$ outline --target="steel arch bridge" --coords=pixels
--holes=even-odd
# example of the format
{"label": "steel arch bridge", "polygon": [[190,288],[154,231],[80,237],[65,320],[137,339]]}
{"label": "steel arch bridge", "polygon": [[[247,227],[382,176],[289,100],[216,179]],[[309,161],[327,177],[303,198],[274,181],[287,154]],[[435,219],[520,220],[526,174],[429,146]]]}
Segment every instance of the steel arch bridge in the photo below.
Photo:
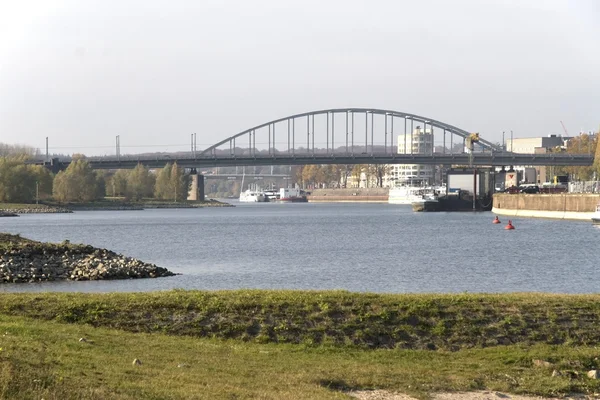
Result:
{"label": "steel arch bridge", "polygon": [[[374,153],[376,145],[380,154],[382,146],[384,154],[395,154],[397,146],[404,140],[404,154],[433,154],[436,143],[446,151],[446,145],[450,143],[450,153],[454,144],[454,137],[457,136],[460,144],[472,133],[455,126],[429,118],[413,114],[391,110],[368,108],[335,108],[302,113],[270,121],[243,131],[227,138],[207,148],[198,154],[202,156],[216,156],[218,150],[226,150],[220,147],[228,144],[230,155],[257,155],[257,143],[262,146],[263,154],[266,146],[267,154],[294,155],[300,151],[304,154],[327,153],[361,154]],[[431,144],[427,146],[417,141],[416,149],[413,134],[415,126],[420,128],[422,123],[424,132],[431,133]],[[501,147],[480,138],[479,145],[482,150],[499,151]],[[283,129],[283,138],[279,135],[279,143],[275,134]],[[318,131],[318,142],[314,139]],[[360,123],[356,124],[356,119],[360,119]],[[315,142],[321,146],[315,148]],[[396,142],[394,135],[399,135]],[[403,140],[399,134],[405,135]],[[449,142],[445,139],[450,135]],[[400,125],[400,129],[393,130]],[[440,130],[436,133],[435,128]]]}
{"label": "steel arch bridge", "polygon": [[[471,132],[437,120],[413,114],[390,110],[369,108],[335,108],[297,114],[263,123],[222,140],[200,152],[196,151],[194,134],[190,153],[170,155],[118,155],[111,157],[88,157],[89,164],[96,169],[110,169],[133,168],[140,163],[150,168],[162,168],[168,163],[177,162],[179,166],[192,169],[213,167],[327,164],[413,164],[489,166],[538,165],[589,166],[594,162],[594,155],[553,153],[545,154],[530,154],[514,153],[480,137],[475,153],[464,153],[464,142]],[[55,171],[66,168],[69,163],[57,159],[34,162]],[[422,129],[427,135],[412,135],[416,128]],[[461,149],[455,150],[455,144],[459,144]]]}

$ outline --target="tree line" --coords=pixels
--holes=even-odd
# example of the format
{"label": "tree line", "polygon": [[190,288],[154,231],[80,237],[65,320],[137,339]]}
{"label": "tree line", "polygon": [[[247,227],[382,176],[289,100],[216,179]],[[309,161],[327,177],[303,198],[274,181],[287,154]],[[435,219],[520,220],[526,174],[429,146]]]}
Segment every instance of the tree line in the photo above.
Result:
{"label": "tree line", "polygon": [[562,152],[570,154],[586,154],[595,155],[594,164],[590,166],[569,166],[555,167],[550,170],[554,171],[553,175],[569,175],[572,180],[587,181],[600,178],[600,162],[598,148],[599,134],[594,135],[582,134],[581,135],[574,137],[569,140],[564,148],[558,148],[552,149],[552,152]]}
{"label": "tree line", "polygon": [[385,164],[359,164],[355,165],[347,164],[334,164],[332,165],[307,165],[294,167],[292,170],[292,176],[302,187],[307,188],[332,187],[358,187],[363,177],[366,179],[367,186],[379,187],[383,187],[383,179],[390,171],[389,165]]}
{"label": "tree line", "polygon": [[120,197],[130,201],[140,201],[147,198],[152,198],[165,201],[185,201],[188,195],[189,179],[184,173],[183,169],[178,167],[176,163],[167,165],[163,168],[153,172],[139,163],[133,170],[117,170],[112,176],[103,171],[94,171],[86,160],[82,158],[74,159],[65,170],[54,175],[45,167],[26,163],[28,155],[12,156],[0,157],[0,202],[19,203],[31,203],[41,200],[48,200],[52,199],[60,203],[75,202],[88,202],[98,200],[107,196]]}

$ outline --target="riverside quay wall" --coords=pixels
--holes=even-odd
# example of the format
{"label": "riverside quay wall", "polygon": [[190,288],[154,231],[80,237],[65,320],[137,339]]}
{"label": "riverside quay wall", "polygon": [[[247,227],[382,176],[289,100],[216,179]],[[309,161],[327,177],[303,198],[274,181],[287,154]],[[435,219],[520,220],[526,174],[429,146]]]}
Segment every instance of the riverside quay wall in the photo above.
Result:
{"label": "riverside quay wall", "polygon": [[307,198],[309,202],[363,202],[384,203],[388,203],[389,190],[386,188],[357,188],[343,189],[314,189]]}
{"label": "riverside quay wall", "polygon": [[492,212],[501,215],[521,217],[536,217],[562,219],[585,220],[590,221],[593,214],[600,199],[600,194],[577,194],[573,193],[549,194],[516,194],[498,193],[493,195],[493,207]]}

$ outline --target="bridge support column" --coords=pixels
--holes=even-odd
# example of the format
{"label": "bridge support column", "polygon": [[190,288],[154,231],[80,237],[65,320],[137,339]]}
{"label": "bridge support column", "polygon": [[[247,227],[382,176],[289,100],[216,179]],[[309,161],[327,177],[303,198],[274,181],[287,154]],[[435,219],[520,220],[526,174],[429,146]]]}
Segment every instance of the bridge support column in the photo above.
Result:
{"label": "bridge support column", "polygon": [[198,174],[195,169],[192,169],[190,176],[190,189],[188,195],[187,200],[192,201],[205,201],[204,190],[204,177],[202,174]]}

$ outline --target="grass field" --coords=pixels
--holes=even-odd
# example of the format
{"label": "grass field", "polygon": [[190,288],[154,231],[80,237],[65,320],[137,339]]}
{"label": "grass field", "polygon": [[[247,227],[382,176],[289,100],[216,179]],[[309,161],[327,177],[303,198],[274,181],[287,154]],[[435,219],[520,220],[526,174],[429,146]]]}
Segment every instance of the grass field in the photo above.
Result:
{"label": "grass field", "polygon": [[22,294],[4,295],[0,304],[0,313],[73,323],[83,323],[129,331],[230,339],[259,343],[284,343],[314,345],[331,345],[361,348],[455,350],[466,348],[516,344],[548,344],[593,345],[600,343],[600,330],[596,328],[600,317],[600,295],[499,294],[495,295],[468,294],[446,295],[399,295],[363,294],[340,291],[270,291],[248,290],[209,292],[176,290],[170,292],[133,294],[129,293],[97,294]]}
{"label": "grass field", "polygon": [[[428,392],[486,389],[512,392],[551,395],[573,392],[593,392],[598,390],[598,383],[585,377],[551,377],[552,368],[535,368],[532,359],[546,359],[556,364],[556,368],[582,371],[592,365],[599,351],[594,348],[539,345],[529,347],[511,346],[464,350],[456,352],[418,350],[367,350],[320,346],[245,343],[239,341],[167,336],[162,334],[136,334],[82,325],[73,325],[2,316],[0,320],[1,333],[0,340],[0,394],[1,398],[88,399],[186,399],[190,398],[223,399],[257,398],[264,399],[324,399],[347,398],[343,390],[354,388],[385,388],[424,397]],[[143,363],[138,366],[131,365],[135,357]],[[82,336],[88,341],[79,342]]]}
{"label": "grass field", "polygon": [[[161,293],[129,294],[0,294],[0,398],[63,399],[191,399],[349,399],[344,390],[381,388],[427,398],[427,393],[442,391],[489,390],[549,396],[574,392],[591,393],[600,391],[598,381],[587,378],[586,371],[599,367],[596,331],[600,296],[522,295],[382,295],[335,292],[251,291],[212,292],[174,291]],[[405,326],[413,326],[413,338],[392,344],[389,338],[373,342],[378,335],[410,330]],[[489,342],[505,328],[490,328],[505,325],[515,326],[504,333],[514,344]],[[535,360],[548,361],[548,366],[536,366]],[[143,363],[137,367],[131,364],[136,357]],[[562,376],[552,377],[553,370],[562,371]]]}

